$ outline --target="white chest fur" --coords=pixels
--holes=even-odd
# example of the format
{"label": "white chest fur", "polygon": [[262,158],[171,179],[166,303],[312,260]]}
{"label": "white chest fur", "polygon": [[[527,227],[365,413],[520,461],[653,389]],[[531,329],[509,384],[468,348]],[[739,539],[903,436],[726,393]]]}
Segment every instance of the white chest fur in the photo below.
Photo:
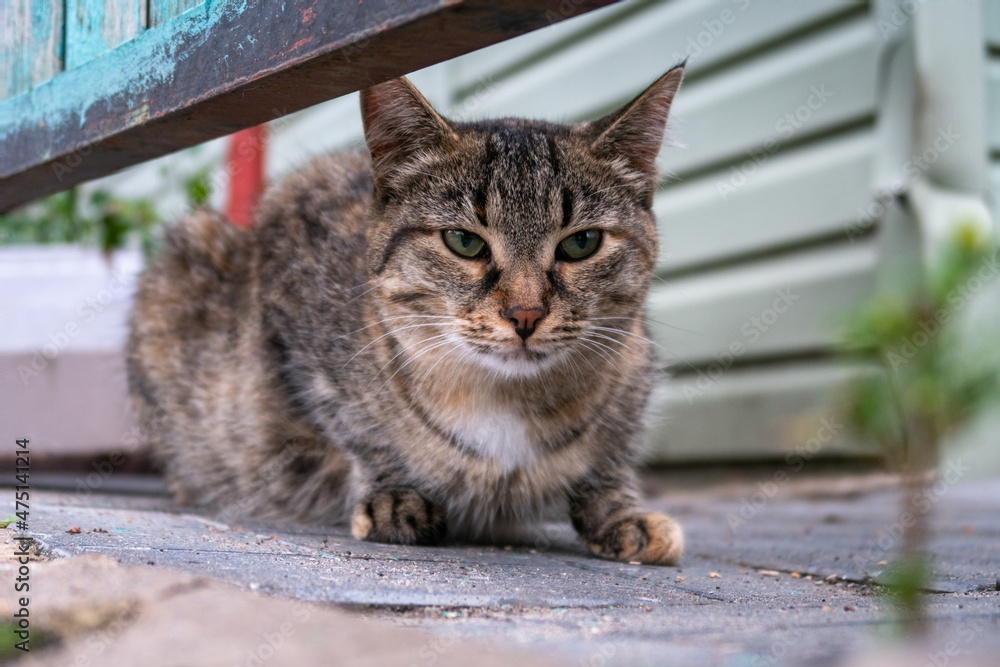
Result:
{"label": "white chest fur", "polygon": [[517,468],[530,465],[535,461],[537,453],[530,436],[531,432],[530,424],[522,417],[509,411],[494,411],[468,412],[458,415],[454,415],[449,424],[451,432],[464,448],[483,458],[496,462],[503,472],[510,472]]}

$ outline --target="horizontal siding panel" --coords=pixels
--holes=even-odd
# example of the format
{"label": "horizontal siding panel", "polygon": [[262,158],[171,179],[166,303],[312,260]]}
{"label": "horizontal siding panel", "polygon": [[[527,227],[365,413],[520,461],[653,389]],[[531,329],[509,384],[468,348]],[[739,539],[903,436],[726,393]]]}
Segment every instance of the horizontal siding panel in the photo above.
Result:
{"label": "horizontal siding panel", "polygon": [[710,380],[707,376],[682,375],[660,383],[652,396],[650,422],[643,450],[643,461],[648,464],[785,458],[789,466],[805,465],[807,457],[881,456],[883,452],[875,442],[863,439],[846,428],[838,415],[838,400],[852,384],[863,377],[882,374],[879,367],[838,361],[789,363],[767,367],[729,370]]}
{"label": "horizontal siding panel", "polygon": [[839,318],[846,311],[857,307],[873,291],[878,254],[874,238],[817,248],[676,279],[654,286],[649,299],[650,326],[654,337],[662,346],[661,357],[665,363],[681,366],[711,362],[719,355],[733,353],[742,360],[826,349],[835,343]]}
{"label": "horizontal siding panel", "polygon": [[986,40],[989,45],[995,47],[1000,47],[1000,4],[994,0],[986,0],[982,3],[985,22],[985,30]]}
{"label": "horizontal siding panel", "polygon": [[877,96],[877,55],[881,42],[872,22],[865,17],[796,44],[780,52],[732,69],[682,90],[674,107],[675,137],[686,149],[666,151],[662,162],[673,172],[689,171],[726,160],[745,159],[750,150],[766,147],[772,153],[781,145],[875,113]]}
{"label": "horizontal siding panel", "polygon": [[552,25],[485,48],[452,60],[450,76],[454,91],[468,90],[491,78],[494,73],[506,71],[538,58],[538,54],[559,43],[570,42],[579,35],[595,29],[626,12],[636,11],[635,5],[651,3],[623,2],[589,12],[581,16]]}
{"label": "horizontal siding panel", "polygon": [[[786,1],[779,3],[750,3],[742,13],[738,4],[729,2],[702,3],[698,2],[660,4],[578,44],[552,55],[508,80],[498,83],[482,111],[489,114],[542,117],[556,120],[581,119],[611,108],[633,97],[667,68],[688,56],[689,38],[696,38],[719,18],[725,9],[734,12],[733,23],[720,27],[702,54],[690,58],[691,71],[706,66],[827,15],[844,11],[846,4],[826,1],[805,3]],[[786,60],[788,53],[783,50],[767,62]],[[480,77],[492,71],[484,64]]]}
{"label": "horizontal siding panel", "polygon": [[873,131],[860,131],[773,157],[767,156],[759,162],[748,159],[738,167],[668,188],[657,195],[654,208],[659,223],[661,254],[660,271],[674,271],[695,265],[719,261],[830,235],[842,230],[858,218],[858,209],[867,205],[871,197],[872,163],[876,145]]}
{"label": "horizontal siding panel", "polygon": [[[351,93],[299,112],[273,121],[270,126],[271,133],[267,153],[267,175],[272,178],[278,178],[286,172],[300,166],[313,157],[336,151],[364,149],[364,133],[358,93]],[[458,120],[463,120],[462,108],[453,113],[448,104],[449,97],[447,87],[448,63],[441,63],[407,75],[409,79],[437,110]]]}
{"label": "horizontal siding panel", "polygon": [[986,64],[987,88],[987,137],[989,149],[995,152],[1000,150],[1000,58],[990,57]]}
{"label": "horizontal siding panel", "polygon": [[312,157],[335,151],[363,146],[364,137],[358,93],[353,93],[299,113],[289,118],[280,119],[272,124],[272,133],[267,152],[267,174],[278,177],[288,171],[302,165]]}
{"label": "horizontal siding panel", "polygon": [[0,44],[0,101],[30,91],[34,86],[55,77],[62,69],[62,45],[63,3],[58,0],[4,0],[0,20],[1,39]]}
{"label": "horizontal siding panel", "polygon": [[37,351],[11,354],[0,350],[0,392],[4,397],[4,408],[0,413],[0,428],[5,433],[30,434],[34,451],[48,456],[98,454],[121,450],[124,436],[136,428],[136,419],[130,414],[124,354],[122,349],[106,350],[64,351],[37,377],[33,377],[26,385],[21,379],[20,370],[37,362]]}
{"label": "horizontal siding panel", "polygon": [[989,178],[990,196],[989,201],[994,220],[995,226],[1000,220],[1000,160],[992,160],[989,167]]}

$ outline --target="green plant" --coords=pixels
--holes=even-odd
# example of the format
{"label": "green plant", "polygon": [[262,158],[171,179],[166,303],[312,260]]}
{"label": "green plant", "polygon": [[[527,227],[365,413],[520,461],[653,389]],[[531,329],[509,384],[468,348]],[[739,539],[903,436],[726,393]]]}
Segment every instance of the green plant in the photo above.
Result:
{"label": "green plant", "polygon": [[925,280],[908,294],[879,293],[848,319],[843,338],[843,349],[849,355],[876,361],[886,373],[870,375],[853,386],[844,405],[848,425],[860,433],[881,442],[902,469],[904,482],[903,533],[899,559],[889,567],[887,584],[902,611],[903,632],[918,635],[925,624],[920,592],[926,589],[931,567],[923,551],[929,528],[925,493],[939,459],[943,440],[1000,398],[1000,345],[994,336],[975,336],[966,326],[961,312],[990,279],[997,277],[998,252],[992,239],[985,238],[973,225],[959,225],[955,236]]}
{"label": "green plant", "polygon": [[[31,243],[75,243],[98,246],[106,255],[125,246],[134,238],[148,258],[155,249],[159,219],[152,200],[147,198],[124,198],[116,196],[103,189],[95,190],[82,202],[79,188],[73,188],[30,204],[8,215],[0,216],[0,243],[10,244]],[[193,208],[205,205],[211,194],[208,168],[204,168],[180,182],[188,207]]]}

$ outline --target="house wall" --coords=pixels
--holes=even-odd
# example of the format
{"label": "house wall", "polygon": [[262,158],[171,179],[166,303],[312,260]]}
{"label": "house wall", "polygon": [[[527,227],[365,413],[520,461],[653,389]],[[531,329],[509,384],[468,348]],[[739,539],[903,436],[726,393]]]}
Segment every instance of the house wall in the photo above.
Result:
{"label": "house wall", "polygon": [[[882,54],[905,24],[885,27],[872,3],[837,0],[683,0],[675,2],[628,1],[412,74],[412,80],[445,114],[466,119],[509,114],[572,121],[593,117],[624,103],[670,66],[687,57],[687,78],[673,110],[671,142],[659,156],[664,176],[655,201],[662,251],[650,300],[650,330],[661,351],[662,377],[654,396],[646,457],[651,462],[731,460],[781,456],[805,448],[829,456],[877,455],[877,448],[848,434],[835,417],[836,396],[855,378],[878,369],[840,360],[832,354],[840,316],[870,295],[890,249],[880,242],[881,217],[871,214],[874,163],[880,147],[880,94],[886,83]],[[268,174],[275,179],[318,153],[363,145],[357,95],[349,95],[275,121],[267,151]],[[85,186],[110,188],[126,196],[155,196],[165,219],[184,213],[176,183],[205,164],[214,167],[215,204],[221,208],[226,179],[222,163],[224,141],[216,141]],[[991,105],[1000,103],[1000,47],[993,36],[988,67]],[[1000,183],[1000,128],[992,126],[993,183]]]}

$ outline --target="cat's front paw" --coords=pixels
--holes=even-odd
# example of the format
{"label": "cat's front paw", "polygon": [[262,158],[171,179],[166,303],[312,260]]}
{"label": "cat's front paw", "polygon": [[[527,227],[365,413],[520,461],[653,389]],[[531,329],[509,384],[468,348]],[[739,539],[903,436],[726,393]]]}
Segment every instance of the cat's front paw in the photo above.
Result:
{"label": "cat's front paw", "polygon": [[614,560],[633,561],[650,564],[672,565],[677,563],[683,550],[683,534],[678,524],[668,516],[657,513],[637,513],[609,522],[589,545],[592,551],[600,557]]}
{"label": "cat's front paw", "polygon": [[352,535],[358,539],[377,542],[412,545],[430,545],[438,543],[445,534],[445,516],[442,508],[411,489],[398,488],[377,491],[358,503],[354,510],[351,527]]}

